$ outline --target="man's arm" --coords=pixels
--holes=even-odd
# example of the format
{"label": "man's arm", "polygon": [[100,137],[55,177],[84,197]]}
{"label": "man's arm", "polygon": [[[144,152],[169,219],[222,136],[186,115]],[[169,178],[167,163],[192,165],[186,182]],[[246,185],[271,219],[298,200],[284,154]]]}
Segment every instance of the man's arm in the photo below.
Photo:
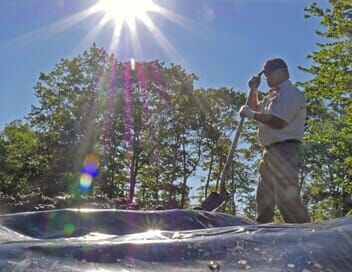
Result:
{"label": "man's arm", "polygon": [[248,99],[248,106],[254,111],[258,111],[259,107],[259,104],[258,93],[257,89],[252,89],[250,92]]}
{"label": "man's arm", "polygon": [[270,114],[265,114],[258,112],[254,112],[253,119],[268,126],[269,126],[274,129],[281,129],[287,126],[288,124],[286,121],[275,116]]}
{"label": "man's arm", "polygon": [[265,114],[258,112],[260,103],[258,97],[258,88],[260,84],[260,75],[256,76],[254,76],[249,80],[248,85],[250,89],[250,91],[248,99],[248,104],[243,106],[240,110],[240,113],[244,115],[250,119],[253,119],[270,127],[276,129],[281,129],[287,126],[288,124],[286,121],[273,115],[269,114]]}
{"label": "man's arm", "polygon": [[240,110],[240,114],[247,117],[247,118],[256,120],[258,122],[262,123],[271,127],[272,128],[276,129],[280,129],[285,127],[289,124],[284,120],[271,114],[266,114],[254,111],[247,105],[243,105]]}

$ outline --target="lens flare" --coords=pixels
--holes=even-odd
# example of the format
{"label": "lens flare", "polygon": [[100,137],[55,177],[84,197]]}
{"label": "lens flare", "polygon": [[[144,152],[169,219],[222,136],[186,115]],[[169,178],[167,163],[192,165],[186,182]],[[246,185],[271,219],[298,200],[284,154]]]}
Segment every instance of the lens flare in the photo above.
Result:
{"label": "lens flare", "polygon": [[80,187],[81,191],[87,191],[91,188],[92,184],[92,180],[93,180],[92,176],[91,176],[87,174],[82,174],[80,178]]}
{"label": "lens flare", "polygon": [[136,63],[134,58],[131,58],[130,61],[131,70],[133,70],[134,72],[136,65]]}
{"label": "lens flare", "polygon": [[81,172],[80,183],[79,181],[81,191],[87,191],[92,187],[93,179],[99,175],[99,157],[94,154],[89,154],[85,157]]}
{"label": "lens flare", "polygon": [[66,224],[64,225],[63,234],[66,236],[70,236],[74,233],[75,229],[75,226],[72,224]]}
{"label": "lens flare", "polygon": [[82,168],[82,174],[90,175],[93,178],[97,177],[99,173],[99,167],[93,162],[87,162],[89,163],[85,163]]}

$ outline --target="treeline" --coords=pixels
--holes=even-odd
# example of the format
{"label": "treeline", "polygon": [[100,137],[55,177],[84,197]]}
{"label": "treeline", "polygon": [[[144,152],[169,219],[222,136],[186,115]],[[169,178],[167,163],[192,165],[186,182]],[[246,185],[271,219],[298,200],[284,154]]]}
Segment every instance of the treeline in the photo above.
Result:
{"label": "treeline", "polygon": [[[245,92],[226,88],[210,89],[198,89],[194,87],[197,76],[184,70],[181,66],[172,64],[168,66],[159,61],[120,63],[114,55],[94,46],[75,58],[62,60],[48,73],[42,73],[34,89],[38,101],[25,120],[9,123],[0,134],[0,192],[5,195],[26,194],[36,191],[51,197],[65,193],[79,197],[85,194],[135,201],[142,208],[153,208],[157,206],[186,208],[190,206],[190,191],[193,179],[199,179],[198,200],[202,200],[212,191],[218,189],[220,177],[233,134],[239,119],[238,110],[245,100]],[[303,197],[314,220],[325,219],[346,215],[352,208],[352,190],[351,179],[352,169],[351,96],[352,82],[351,1],[331,1],[331,9],[324,10],[313,4],[306,9],[306,17],[317,16],[327,31],[317,33],[329,40],[319,46],[319,51],[311,53],[312,67],[300,67],[312,75],[312,79],[301,84],[308,100],[309,114],[303,150],[304,161],[300,175]],[[255,216],[254,193],[257,180],[257,160],[261,151],[256,138],[256,128],[254,123],[246,122],[241,138],[241,145],[236,151],[226,188],[233,196],[226,206],[227,211],[234,213],[239,211],[249,217]]]}
{"label": "treeline", "polygon": [[[16,121],[8,125],[1,134],[2,161],[0,170],[2,174],[1,191],[9,196],[18,192],[29,192],[34,189],[50,197],[62,192],[82,194],[82,175],[87,174],[84,169],[89,165],[98,169],[99,173],[95,176],[90,173],[92,183],[90,188],[83,188],[84,193],[105,195],[110,198],[125,198],[147,208],[176,203],[179,208],[189,207],[189,180],[199,171],[206,173],[208,179],[204,181],[203,197],[212,189],[217,189],[220,173],[229,147],[231,134],[236,126],[238,108],[246,101],[243,93],[225,88],[215,89],[194,89],[194,82],[197,78],[177,65],[166,66],[159,61],[138,63],[121,63],[112,55],[94,46],[90,50],[73,59],[60,61],[49,74],[42,73],[34,89],[40,105],[33,107],[26,124]],[[238,163],[234,167],[234,173],[246,173],[240,168],[247,168],[244,164]],[[247,183],[250,171],[244,179],[242,187]]]}
{"label": "treeline", "polygon": [[302,84],[308,103],[309,114],[305,139],[305,158],[302,171],[303,190],[305,198],[309,201],[313,219],[324,219],[346,215],[352,208],[352,98],[352,2],[348,0],[330,1],[330,8],[322,9],[315,3],[306,9],[306,17],[316,17],[320,19],[322,30],[316,32],[323,42],[317,43],[317,50],[307,57],[313,62],[309,68],[300,68],[312,75],[312,79]]}

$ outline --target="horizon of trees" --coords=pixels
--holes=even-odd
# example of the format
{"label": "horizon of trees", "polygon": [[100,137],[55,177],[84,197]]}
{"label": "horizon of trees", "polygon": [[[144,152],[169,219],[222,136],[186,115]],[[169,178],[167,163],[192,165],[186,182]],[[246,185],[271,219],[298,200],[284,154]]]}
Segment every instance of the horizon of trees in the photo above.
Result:
{"label": "horizon of trees", "polygon": [[[52,197],[65,192],[78,197],[83,194],[98,195],[135,201],[143,208],[150,209],[160,205],[170,207],[176,203],[181,208],[190,208],[190,179],[198,172],[204,173],[198,193],[198,201],[204,199],[211,191],[218,190],[220,177],[232,139],[232,135],[239,121],[238,110],[245,100],[246,93],[223,87],[215,89],[198,89],[194,87],[197,76],[184,70],[180,65],[172,64],[168,66],[161,61],[122,63],[102,48],[97,48],[94,44],[90,49],[71,59],[62,59],[51,72],[41,74],[34,88],[39,103],[37,107],[33,106],[25,120],[16,120],[8,124],[0,133],[0,193],[7,195],[24,194],[36,191]],[[300,175],[302,193],[313,220],[323,220],[347,215],[352,209],[352,130],[351,92],[352,88],[352,8],[349,0],[336,1],[330,0],[331,9],[322,9],[315,3],[305,9],[307,18],[314,17],[320,19],[324,32],[316,32],[328,41],[318,45],[319,49],[308,56],[312,62],[311,67],[299,67],[312,75],[312,79],[299,84],[303,89],[307,99],[309,111],[303,148],[303,164]],[[255,214],[254,193],[258,175],[257,163],[261,150],[256,138],[256,125],[247,120],[241,135],[241,146],[236,151],[226,188],[233,194],[224,211],[253,218]]]}

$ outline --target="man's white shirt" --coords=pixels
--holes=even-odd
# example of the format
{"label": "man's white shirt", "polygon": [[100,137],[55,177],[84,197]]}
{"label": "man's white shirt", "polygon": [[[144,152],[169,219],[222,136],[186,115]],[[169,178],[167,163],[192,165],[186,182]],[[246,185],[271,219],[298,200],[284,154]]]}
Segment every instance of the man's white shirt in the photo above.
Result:
{"label": "man's white shirt", "polygon": [[261,113],[273,115],[287,122],[289,124],[285,127],[280,129],[274,129],[264,124],[260,123],[258,132],[259,142],[262,146],[267,146],[274,143],[295,139],[296,140],[300,140],[303,138],[305,121],[307,112],[306,107],[306,101],[303,93],[289,80],[287,80],[278,86],[278,91],[270,91],[268,95],[262,101],[259,106],[259,110]]}

